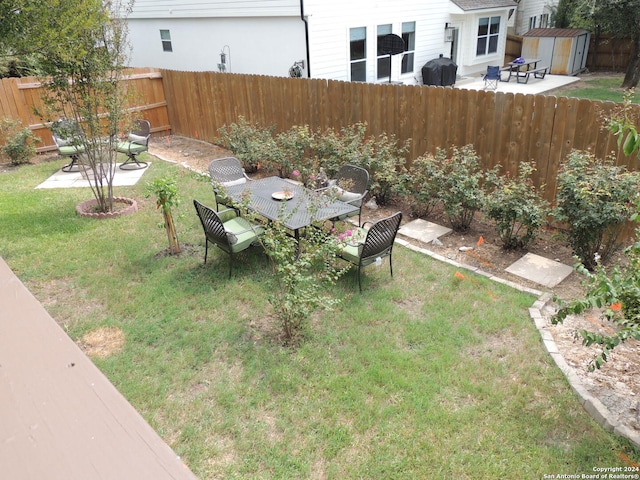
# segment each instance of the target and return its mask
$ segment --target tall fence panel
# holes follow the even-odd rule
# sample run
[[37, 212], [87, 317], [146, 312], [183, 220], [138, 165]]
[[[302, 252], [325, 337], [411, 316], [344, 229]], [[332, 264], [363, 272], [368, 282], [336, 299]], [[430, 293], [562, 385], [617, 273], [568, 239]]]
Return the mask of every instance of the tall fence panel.
[[[555, 178], [562, 161], [572, 149], [588, 150], [602, 158], [615, 152], [617, 163], [636, 170], [640, 167], [635, 156], [625, 157], [617, 151], [615, 137], [602, 126], [602, 119], [621, 105], [611, 103], [542, 95], [529, 95], [439, 87], [347, 82], [313, 79], [286, 78], [206, 72], [179, 72], [162, 70], [172, 133], [214, 142], [219, 138], [219, 128], [238, 121], [238, 117], [283, 131], [295, 125], [307, 125], [314, 130], [332, 128], [337, 130], [359, 122], [366, 122], [371, 135], [385, 134], [395, 135], [399, 142], [411, 141], [407, 164], [418, 156], [457, 146], [472, 144], [486, 169], [500, 164], [503, 169], [516, 173], [520, 162], [530, 161], [538, 168], [534, 180], [537, 185], [545, 185], [547, 198], [552, 199], [555, 192]], [[636, 118], [640, 115], [640, 105], [634, 108]]]
[[[55, 149], [51, 135], [50, 125], [46, 116], [45, 104], [43, 100], [45, 92], [42, 85], [36, 77], [24, 77], [22, 78], [8, 78], [0, 80], [0, 118], [8, 118], [21, 121], [23, 125], [30, 127], [37, 137], [41, 140], [38, 144], [38, 152], [43, 152]], [[127, 91], [131, 93], [131, 101], [128, 108], [135, 116], [149, 120], [152, 126], [152, 133], [168, 133], [170, 129], [169, 119], [161, 74], [159, 70], [150, 68], [141, 68], [128, 71], [124, 77]]]

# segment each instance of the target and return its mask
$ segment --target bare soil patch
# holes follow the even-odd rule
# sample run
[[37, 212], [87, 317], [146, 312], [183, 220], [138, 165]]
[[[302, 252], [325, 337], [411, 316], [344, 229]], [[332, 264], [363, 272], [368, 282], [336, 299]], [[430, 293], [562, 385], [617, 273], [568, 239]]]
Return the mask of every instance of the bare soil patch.
[[[639, 342], [631, 341], [617, 348], [607, 364], [598, 371], [588, 372], [588, 365], [597, 353], [596, 348], [585, 348], [576, 336], [579, 330], [584, 329], [612, 332], [615, 327], [602, 320], [598, 312], [589, 312], [584, 315], [567, 319], [563, 324], [549, 327], [560, 351], [567, 362], [575, 371], [589, 392], [601, 401], [625, 425], [640, 432], [640, 363], [638, 359], [640, 351]], [[491, 223], [478, 214], [469, 231], [463, 234], [452, 232], [440, 238], [442, 245], [417, 245], [461, 264], [475, 267], [499, 277], [536, 290], [549, 291], [560, 298], [567, 300], [580, 297], [584, 293], [581, 276], [575, 272], [551, 290], [506, 272], [505, 268], [529, 252], [569, 265], [575, 264], [571, 249], [563, 243], [563, 231], [549, 227], [542, 231], [538, 239], [525, 251], [504, 251]], [[195, 170], [206, 173], [211, 160], [233, 155], [233, 153], [219, 146], [205, 142], [177, 136], [152, 138], [149, 152], [163, 159], [183, 164]], [[363, 209], [363, 221], [377, 220], [399, 210], [403, 211], [403, 224], [413, 219], [405, 205], [390, 205]], [[424, 220], [447, 226], [446, 220], [439, 212], [435, 212]], [[542, 312], [549, 321], [556, 306], [549, 304]], [[471, 250], [459, 249], [472, 246]], [[620, 254], [614, 261], [621, 261]], [[573, 88], [582, 88], [574, 83]], [[413, 240], [414, 245], [421, 243]]]

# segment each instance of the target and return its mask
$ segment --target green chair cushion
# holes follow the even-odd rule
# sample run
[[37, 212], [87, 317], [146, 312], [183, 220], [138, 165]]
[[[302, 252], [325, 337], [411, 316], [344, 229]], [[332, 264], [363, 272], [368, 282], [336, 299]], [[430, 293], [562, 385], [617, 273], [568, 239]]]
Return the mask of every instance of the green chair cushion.
[[118, 142], [116, 150], [121, 153], [129, 153], [138, 154], [147, 151], [148, 147], [147, 146], [129, 142]]
[[360, 256], [362, 252], [363, 246], [363, 242], [366, 240], [367, 230], [360, 227], [353, 229], [353, 238], [357, 238], [360, 243], [355, 242], [352, 244], [348, 243], [342, 248], [341, 255], [344, 259], [349, 261], [357, 265], [359, 262]]
[[77, 155], [84, 152], [84, 147], [81, 145], [74, 146], [72, 145], [67, 145], [58, 148], [60, 155], [66, 156], [70, 156]]
[[[253, 225], [242, 217], [236, 217], [224, 222], [223, 224], [230, 240], [232, 252], [236, 253], [246, 249], [254, 242], [255, 242], [264, 231], [262, 227]], [[253, 230], [243, 231], [253, 227]], [[232, 241], [235, 236], [235, 243]]]

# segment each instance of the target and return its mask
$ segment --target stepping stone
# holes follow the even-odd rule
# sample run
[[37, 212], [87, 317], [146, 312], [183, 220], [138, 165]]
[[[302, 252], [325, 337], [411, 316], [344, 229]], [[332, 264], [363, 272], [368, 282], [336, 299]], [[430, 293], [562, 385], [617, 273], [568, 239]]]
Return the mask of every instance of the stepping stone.
[[508, 272], [534, 282], [550, 288], [558, 284], [574, 271], [572, 267], [528, 252], [526, 255], [505, 269]]
[[428, 243], [439, 237], [451, 232], [451, 229], [437, 224], [420, 219], [416, 219], [400, 227], [398, 233], [404, 236]]

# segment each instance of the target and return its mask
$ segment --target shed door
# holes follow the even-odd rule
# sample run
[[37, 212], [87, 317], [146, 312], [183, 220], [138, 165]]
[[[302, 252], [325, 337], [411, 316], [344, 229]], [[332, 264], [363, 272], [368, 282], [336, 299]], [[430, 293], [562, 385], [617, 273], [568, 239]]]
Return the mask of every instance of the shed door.
[[580, 72], [584, 68], [586, 64], [586, 60], [587, 44], [588, 35], [586, 33], [580, 35], [575, 39], [576, 43], [576, 48], [573, 60], [572, 68], [570, 73], [573, 74]]

